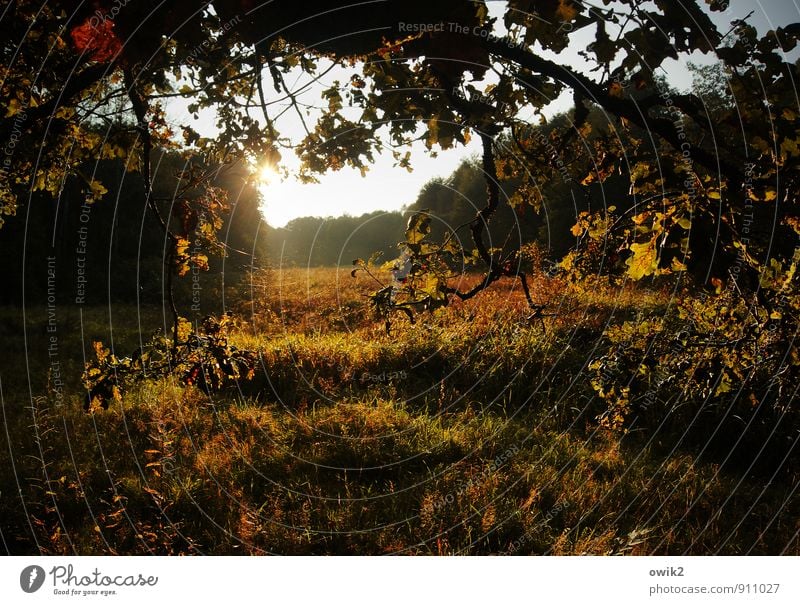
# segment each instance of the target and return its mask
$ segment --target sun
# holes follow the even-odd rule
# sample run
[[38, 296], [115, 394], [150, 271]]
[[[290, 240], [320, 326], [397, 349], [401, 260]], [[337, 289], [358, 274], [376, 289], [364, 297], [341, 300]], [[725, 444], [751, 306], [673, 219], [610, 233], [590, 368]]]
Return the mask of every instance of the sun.
[[280, 181], [280, 174], [276, 166], [270, 163], [265, 163], [257, 168], [257, 177], [260, 182], [264, 184], [272, 184]]

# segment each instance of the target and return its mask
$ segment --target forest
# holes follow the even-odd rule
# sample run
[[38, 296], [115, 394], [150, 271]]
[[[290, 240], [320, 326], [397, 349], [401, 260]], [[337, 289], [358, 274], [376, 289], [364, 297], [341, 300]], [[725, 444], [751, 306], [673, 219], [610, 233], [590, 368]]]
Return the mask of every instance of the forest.
[[[379, 10], [337, 1], [299, 3], [12, 0], [0, 4], [0, 252], [4, 259], [0, 297], [0, 403], [0, 553], [33, 554], [800, 555], [800, 353], [798, 346], [800, 235], [800, 106], [797, 93], [800, 24], [775, 18], [767, 28], [753, 12], [740, 18], [727, 0], [606, 0], [386, 1]], [[332, 172], [373, 181], [376, 199], [388, 187], [370, 172], [383, 161], [404, 174], [456, 149], [464, 152], [455, 170], [403, 192], [403, 208], [357, 212], [347, 198], [331, 196], [330, 213], [273, 226], [264, 219], [264, 174], [323, 187]]]

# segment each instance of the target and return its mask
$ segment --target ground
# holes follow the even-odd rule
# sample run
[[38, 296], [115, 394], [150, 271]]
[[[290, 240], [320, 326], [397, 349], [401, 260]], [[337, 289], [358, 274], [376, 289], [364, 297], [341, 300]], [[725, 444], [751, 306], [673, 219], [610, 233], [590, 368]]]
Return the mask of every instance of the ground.
[[229, 307], [241, 319], [229, 336], [234, 345], [259, 351], [262, 366], [253, 379], [211, 396], [172, 377], [146, 380], [127, 390], [105, 411], [84, 412], [80, 373], [95, 338], [125, 355], [167, 321], [159, 309], [109, 308], [58, 308], [58, 371], [66, 384], [60, 396], [46, 382], [54, 376], [45, 309], [27, 311], [24, 340], [21, 311], [7, 308], [0, 315], [5, 352], [2, 375], [4, 432], [0, 437], [0, 512], [3, 546], [12, 553], [415, 554], [800, 554], [800, 499], [794, 497], [798, 478], [793, 466], [759, 470], [730, 463], [724, 455], [681, 439], [682, 427], [668, 425], [609, 430], [596, 421], [603, 408], [586, 385], [587, 364], [608, 326], [635, 317], [660, 317], [669, 305], [665, 289], [594, 287], [575, 292], [556, 279], [535, 278], [533, 296], [555, 315], [532, 322], [517, 283], [506, 281], [470, 301], [419, 315], [414, 326], [398, 315], [389, 335], [371, 315], [366, 295], [374, 285], [336, 268], [261, 272]]

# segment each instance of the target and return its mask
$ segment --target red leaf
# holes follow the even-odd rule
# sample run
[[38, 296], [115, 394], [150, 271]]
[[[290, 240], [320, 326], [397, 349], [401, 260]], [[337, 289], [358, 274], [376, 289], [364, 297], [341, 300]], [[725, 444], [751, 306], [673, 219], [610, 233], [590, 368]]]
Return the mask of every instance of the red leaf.
[[121, 43], [114, 30], [114, 22], [108, 18], [97, 24], [96, 16], [86, 19], [82, 24], [72, 29], [70, 33], [74, 45], [77, 51], [87, 53], [91, 60], [102, 63], [107, 62], [119, 54], [122, 47]]

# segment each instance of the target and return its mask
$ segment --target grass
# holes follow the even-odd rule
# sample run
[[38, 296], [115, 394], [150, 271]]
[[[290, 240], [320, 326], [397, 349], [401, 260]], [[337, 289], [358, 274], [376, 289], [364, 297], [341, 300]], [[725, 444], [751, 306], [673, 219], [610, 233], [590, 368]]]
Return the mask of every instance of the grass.
[[[544, 326], [528, 322], [521, 293], [508, 282], [474, 299], [420, 317], [414, 327], [399, 317], [390, 336], [371, 318], [365, 296], [371, 285], [331, 270], [292, 271], [262, 275], [236, 309], [245, 320], [231, 336], [235, 345], [259, 350], [263, 364], [255, 379], [212, 397], [169, 378], [142, 382], [107, 412], [84, 414], [78, 382], [71, 382], [62, 401], [46, 391], [43, 380], [29, 397], [20, 360], [6, 360], [2, 370], [5, 426], [0, 461], [2, 545], [12, 553], [415, 554], [800, 554], [796, 465], [753, 474], [679, 442], [679, 427], [623, 432], [600, 431], [594, 419], [599, 410], [588, 395], [583, 368], [604, 327], [634, 316], [657, 316], [666, 312], [664, 293], [599, 287], [577, 294], [555, 280], [536, 280], [533, 297], [560, 311]], [[111, 327], [124, 346], [137, 346], [138, 324], [112, 318]], [[108, 333], [107, 309], [85, 309], [84, 321], [98, 337]], [[29, 345], [29, 363], [37, 377], [48, 365], [40, 345]], [[8, 342], [14, 341], [15, 311], [0, 313]], [[71, 331], [61, 351], [81, 351], [82, 343]], [[148, 309], [145, 333], [161, 321], [158, 313]], [[42, 319], [32, 317], [28, 332], [39, 334]], [[133, 317], [132, 310], [114, 309], [120, 318]], [[68, 369], [80, 374], [80, 356]]]

